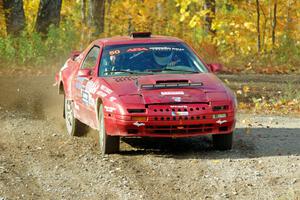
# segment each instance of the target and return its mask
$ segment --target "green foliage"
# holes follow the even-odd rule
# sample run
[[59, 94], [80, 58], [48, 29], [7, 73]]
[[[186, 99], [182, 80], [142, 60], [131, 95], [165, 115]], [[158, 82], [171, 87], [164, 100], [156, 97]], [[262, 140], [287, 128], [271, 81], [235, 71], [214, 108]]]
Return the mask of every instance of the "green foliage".
[[73, 25], [71, 23], [67, 22], [62, 24], [60, 28], [56, 28], [53, 26], [51, 26], [47, 35], [47, 39], [45, 42], [46, 47], [49, 54], [53, 55], [58, 54], [64, 55], [66, 53], [66, 49], [70, 50], [71, 49], [75, 47], [78, 42], [79, 37], [80, 37], [75, 30]]
[[287, 64], [291, 65], [291, 67], [295, 65], [300, 63], [300, 42], [297, 42], [292, 39], [288, 34], [284, 34], [281, 39], [282, 40], [282, 44], [277, 48], [275, 52], [276, 56], [276, 62], [282, 65]]
[[0, 50], [1, 60], [3, 59], [4, 62], [6, 62], [14, 58], [16, 54], [16, 50], [13, 44], [14, 42], [14, 41], [11, 37], [8, 37], [4, 38], [0, 38]]
[[61, 24], [60, 28], [58, 28], [51, 26], [48, 33], [46, 37], [38, 33], [34, 32], [23, 32], [20, 36], [16, 37], [0, 37], [0, 57], [1, 63], [3, 63], [7, 66], [38, 66], [40, 67], [49, 65], [49, 63], [58, 61], [66, 59], [72, 49], [75, 48], [78, 43], [80, 35], [76, 31], [71, 23], [67, 22]]
[[[275, 35], [276, 39], [275, 43], [272, 42], [272, 32], [274, 16], [273, 10], [276, 0], [260, 0], [260, 25], [257, 24], [257, 14], [255, 1], [216, 0], [216, 13], [204, 8], [207, 1], [201, 0], [146, 0], [142, 1], [122, 0], [106, 1], [106, 8], [104, 34], [93, 36], [93, 31], [89, 24], [89, 4], [87, 6], [85, 22], [82, 18], [82, 12], [81, 1], [75, 1], [67, 0], [63, 2], [60, 27], [58, 28], [51, 26], [47, 35], [43, 36], [33, 31], [39, 1], [23, 0], [27, 23], [25, 31], [18, 37], [7, 36], [0, 31], [0, 58], [1, 66], [47, 66], [51, 62], [63, 62], [73, 49], [83, 49], [93, 39], [127, 34], [133, 31], [150, 31], [154, 34], [168, 35], [182, 38], [194, 48], [207, 62], [221, 62], [225, 64], [228, 70], [236, 71], [251, 70], [262, 72], [277, 72], [272, 68], [285, 66], [289, 71], [295, 71], [300, 63], [300, 37], [299, 33], [300, 21], [300, 1], [295, 0], [283, 1], [278, 1]], [[261, 51], [258, 53], [257, 40], [257, 25], [260, 29]], [[212, 17], [211, 26], [211, 31], [207, 30], [206, 16]], [[5, 23], [0, 23], [1, 30], [5, 30]], [[269, 66], [269, 70], [262, 70]]]

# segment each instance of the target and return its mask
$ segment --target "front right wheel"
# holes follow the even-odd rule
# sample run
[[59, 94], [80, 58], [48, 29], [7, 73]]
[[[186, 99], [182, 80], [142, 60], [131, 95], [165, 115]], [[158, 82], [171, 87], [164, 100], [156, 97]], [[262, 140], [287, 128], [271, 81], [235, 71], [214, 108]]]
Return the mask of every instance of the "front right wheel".
[[118, 136], [113, 136], [107, 135], [105, 126], [104, 117], [103, 105], [101, 103], [99, 110], [99, 141], [100, 149], [102, 153], [102, 155], [107, 154], [111, 154], [119, 152], [120, 146], [120, 137]]
[[218, 134], [212, 135], [213, 143], [213, 145], [215, 149], [223, 151], [232, 149], [233, 138], [233, 134], [232, 132], [228, 134]]

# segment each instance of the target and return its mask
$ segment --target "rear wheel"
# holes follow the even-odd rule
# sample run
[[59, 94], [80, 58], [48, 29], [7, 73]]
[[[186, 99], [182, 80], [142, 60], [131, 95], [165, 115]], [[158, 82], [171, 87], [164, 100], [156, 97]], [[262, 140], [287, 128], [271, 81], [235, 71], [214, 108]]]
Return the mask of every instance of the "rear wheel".
[[111, 136], [106, 134], [106, 131], [104, 119], [103, 105], [101, 103], [99, 110], [99, 141], [100, 149], [102, 153], [102, 155], [107, 154], [111, 154], [119, 152], [120, 146], [120, 137], [118, 136]]
[[212, 135], [213, 143], [214, 148], [218, 150], [225, 151], [223, 150], [228, 150], [232, 149], [233, 137], [233, 133], [228, 133], [230, 134], [220, 134]]
[[79, 120], [74, 117], [73, 105], [73, 101], [69, 100], [65, 98], [64, 113], [66, 124], [67, 131], [70, 136], [81, 136], [85, 133], [84, 132], [85, 125], [79, 121]]

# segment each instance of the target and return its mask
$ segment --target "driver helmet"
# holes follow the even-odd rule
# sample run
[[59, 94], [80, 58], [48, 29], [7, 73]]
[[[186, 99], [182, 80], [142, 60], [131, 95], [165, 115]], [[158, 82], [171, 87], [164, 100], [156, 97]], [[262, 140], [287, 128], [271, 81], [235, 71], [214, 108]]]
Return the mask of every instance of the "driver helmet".
[[161, 50], [159, 51], [153, 51], [153, 55], [156, 63], [162, 66], [169, 64], [172, 60], [173, 52], [170, 50]]

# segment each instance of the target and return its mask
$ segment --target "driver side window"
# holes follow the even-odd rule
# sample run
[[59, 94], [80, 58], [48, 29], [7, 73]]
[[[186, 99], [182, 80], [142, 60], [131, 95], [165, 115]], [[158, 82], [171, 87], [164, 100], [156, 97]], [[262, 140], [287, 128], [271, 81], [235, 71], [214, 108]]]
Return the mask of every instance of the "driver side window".
[[100, 52], [100, 48], [98, 46], [94, 46], [88, 53], [81, 67], [81, 69], [91, 69], [95, 67], [97, 63], [97, 59]]

